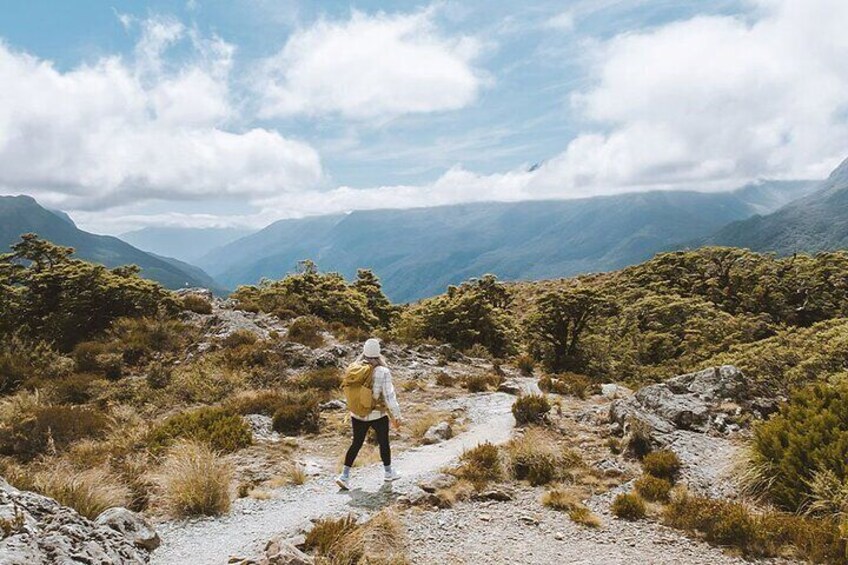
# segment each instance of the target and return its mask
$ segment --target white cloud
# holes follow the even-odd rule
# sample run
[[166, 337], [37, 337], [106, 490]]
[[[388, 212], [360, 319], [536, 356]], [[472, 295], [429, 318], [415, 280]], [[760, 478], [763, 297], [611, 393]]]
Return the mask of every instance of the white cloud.
[[[278, 132], [259, 128], [240, 130], [231, 125], [237, 116], [228, 87], [233, 47], [218, 38], [203, 38], [174, 20], [154, 19], [141, 23], [142, 35], [132, 62], [112, 56], [62, 73], [48, 61], [13, 50], [0, 42], [0, 169], [0, 192], [32, 194], [48, 205], [73, 209], [96, 209], [153, 198], [182, 199], [228, 195], [267, 196], [314, 187], [322, 178], [319, 156], [309, 145], [284, 138]], [[179, 65], [163, 58], [169, 47], [181, 41], [191, 41], [191, 57]]]
[[293, 33], [281, 51], [263, 63], [256, 79], [256, 90], [261, 98], [261, 114], [266, 117], [336, 113], [351, 118], [388, 118], [405, 114], [459, 109], [472, 103], [476, 98], [484, 80], [482, 74], [472, 66], [480, 51], [480, 43], [471, 36], [449, 37], [439, 32], [434, 20], [433, 9], [409, 15], [389, 15], [381, 13], [371, 16], [355, 11], [347, 22], [320, 20], [312, 26]]

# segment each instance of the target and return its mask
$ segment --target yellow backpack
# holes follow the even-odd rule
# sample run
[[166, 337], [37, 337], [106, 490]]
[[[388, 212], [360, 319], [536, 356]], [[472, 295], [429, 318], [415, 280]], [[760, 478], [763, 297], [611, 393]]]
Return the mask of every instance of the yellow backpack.
[[373, 368], [370, 364], [364, 363], [353, 363], [347, 367], [342, 384], [346, 401], [350, 412], [359, 417], [364, 418], [368, 416], [379, 404], [373, 397]]

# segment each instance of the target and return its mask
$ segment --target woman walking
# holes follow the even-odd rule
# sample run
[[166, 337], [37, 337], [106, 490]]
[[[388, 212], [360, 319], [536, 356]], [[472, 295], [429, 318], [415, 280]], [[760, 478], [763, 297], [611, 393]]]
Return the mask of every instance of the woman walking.
[[370, 429], [374, 428], [377, 438], [381, 457], [385, 472], [384, 481], [390, 482], [400, 478], [399, 474], [391, 467], [391, 453], [389, 437], [390, 422], [398, 430], [402, 422], [400, 410], [392, 380], [391, 373], [381, 353], [380, 342], [372, 337], [365, 342], [362, 353], [346, 372], [343, 385], [351, 417], [353, 437], [352, 442], [346, 454], [343, 472], [335, 479], [338, 486], [347, 491], [350, 487], [350, 471]]

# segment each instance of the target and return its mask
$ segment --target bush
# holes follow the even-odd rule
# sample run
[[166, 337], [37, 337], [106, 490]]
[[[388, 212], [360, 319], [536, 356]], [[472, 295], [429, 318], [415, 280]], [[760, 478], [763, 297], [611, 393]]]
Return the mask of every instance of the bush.
[[318, 318], [314, 316], [302, 316], [292, 321], [289, 327], [287, 336], [289, 340], [313, 348], [321, 347], [324, 343], [324, 339], [321, 333], [324, 328], [323, 322]]
[[322, 555], [327, 555], [332, 547], [348, 533], [352, 531], [357, 527], [356, 520], [354, 516], [349, 515], [341, 518], [325, 518], [317, 520], [310, 531], [306, 535], [304, 546], [306, 549], [313, 550]]
[[73, 374], [57, 380], [50, 385], [49, 390], [50, 397], [58, 404], [84, 404], [90, 401], [92, 397], [92, 383], [98, 378], [94, 375], [88, 374]]
[[477, 488], [483, 488], [488, 482], [500, 480], [503, 476], [503, 469], [499, 449], [491, 443], [486, 442], [464, 452], [460, 457], [460, 465], [456, 472], [459, 477], [470, 482]]
[[474, 374], [472, 375], [467, 375], [463, 380], [463, 384], [467, 391], [471, 393], [476, 393], [488, 391], [489, 380], [487, 376], [483, 374]]
[[212, 313], [212, 305], [205, 297], [195, 294], [189, 294], [182, 297], [182, 305], [183, 309], [199, 314], [207, 315]]
[[71, 507], [84, 516], [92, 520], [107, 508], [128, 506], [130, 495], [129, 488], [121, 482], [119, 478], [105, 468], [96, 468], [80, 471], [61, 465], [37, 474], [33, 485], [37, 492], [54, 499], [62, 505]]
[[673, 485], [669, 480], [660, 478], [646, 474], [637, 479], [634, 485], [637, 492], [646, 500], [653, 502], [668, 502]]
[[268, 416], [273, 416], [276, 411], [284, 404], [289, 402], [290, 394], [274, 389], [265, 389], [267, 390], [250, 391], [246, 391], [231, 399], [227, 404], [236, 412], [243, 415], [254, 414], [262, 414]]
[[0, 340], [0, 395], [11, 393], [23, 385], [27, 386], [36, 385], [40, 382], [49, 381], [60, 378], [70, 373], [73, 363], [70, 359], [61, 356], [46, 343], [30, 341], [16, 333]]
[[535, 367], [535, 361], [531, 355], [523, 354], [516, 357], [514, 363], [518, 369], [521, 375], [528, 377], [532, 377]]
[[701, 533], [708, 542], [735, 547], [748, 556], [769, 557], [783, 557], [791, 548], [800, 557], [811, 562], [826, 563], [844, 563], [848, 546], [837, 521], [830, 519], [817, 519], [771, 511], [755, 513], [739, 503], [694, 496], [683, 491], [675, 494], [663, 512], [663, 521], [666, 525], [692, 533]]
[[121, 378], [123, 374], [123, 359], [122, 355], [113, 353], [105, 353], [97, 356], [96, 363], [99, 368], [107, 379], [112, 380], [117, 380]]
[[526, 480], [533, 486], [543, 485], [567, 477], [569, 469], [577, 465], [580, 461], [558, 449], [552, 438], [540, 430], [530, 429], [522, 436], [511, 440], [506, 446], [506, 451], [509, 456], [511, 472], [514, 478], [520, 480]]
[[439, 371], [435, 377], [435, 385], [443, 387], [452, 387], [455, 385], [456, 379], [448, 373], [444, 371]]
[[325, 391], [333, 391], [339, 389], [342, 382], [342, 378], [340, 370], [335, 367], [327, 367], [308, 371], [299, 377], [297, 381], [300, 386], [304, 388]]
[[617, 517], [628, 520], [636, 520], [644, 518], [646, 514], [646, 509], [644, 501], [638, 494], [630, 493], [620, 493], [613, 501], [611, 508], [612, 513]]
[[148, 368], [147, 373], [145, 378], [147, 383], [150, 388], [156, 390], [166, 388], [171, 384], [173, 376], [172, 370], [167, 366], [158, 362], [153, 362]]
[[254, 332], [246, 329], [237, 329], [226, 336], [222, 341], [222, 345], [226, 348], [231, 349], [246, 345], [251, 345], [257, 342], [258, 338]]
[[248, 376], [244, 371], [223, 366], [216, 364], [214, 359], [207, 356], [195, 362], [181, 365], [174, 370], [171, 383], [168, 388], [171, 395], [188, 403], [196, 403], [211, 404], [219, 402], [229, 397], [237, 390], [244, 387]]
[[673, 451], [666, 449], [662, 449], [646, 454], [642, 461], [642, 467], [644, 472], [648, 475], [673, 482], [676, 478], [681, 468], [681, 463], [679, 458]]
[[539, 386], [542, 391], [564, 395], [570, 394], [579, 398], [584, 399], [597, 388], [588, 377], [574, 373], [563, 373], [553, 377], [546, 375], [539, 380]]
[[551, 405], [544, 395], [539, 395], [532, 394], [519, 397], [514, 403], [512, 407], [512, 412], [518, 425], [536, 424], [544, 422], [548, 413], [551, 409]]
[[192, 442], [180, 442], [170, 449], [159, 474], [158, 479], [163, 491], [163, 501], [166, 508], [176, 517], [185, 517], [199, 515], [219, 515], [227, 512], [231, 504], [230, 487], [234, 474], [231, 466], [205, 444]]
[[75, 363], [76, 372], [97, 372], [101, 370], [101, 366], [98, 362], [98, 357], [105, 352], [105, 345], [98, 342], [82, 342], [77, 344], [72, 353]]
[[104, 435], [108, 425], [107, 417], [99, 412], [84, 408], [61, 406], [45, 406], [36, 408], [32, 413], [15, 422], [0, 434], [0, 454], [11, 456], [27, 461], [47, 452], [49, 448], [63, 449], [75, 441], [87, 438], [98, 438]]
[[148, 445], [154, 454], [160, 453], [179, 439], [184, 439], [207, 444], [213, 450], [229, 454], [252, 444], [252, 434], [249, 427], [240, 416], [227, 409], [218, 407], [203, 407], [194, 410], [177, 414], [168, 418], [161, 424], [153, 429], [147, 440]]
[[294, 434], [302, 432], [311, 433], [317, 433], [320, 428], [320, 414], [318, 397], [309, 393], [286, 395], [274, 414], [273, 419], [273, 429], [279, 433]]
[[763, 483], [762, 489], [769, 500], [786, 510], [795, 511], [801, 508], [812, 496], [811, 486], [816, 472], [831, 472], [837, 482], [844, 484], [848, 481], [848, 459], [845, 455], [848, 444], [848, 382], [837, 385], [816, 384], [795, 392], [789, 402], [782, 406], [779, 412], [768, 421], [755, 427], [752, 447], [755, 467], [768, 478]]

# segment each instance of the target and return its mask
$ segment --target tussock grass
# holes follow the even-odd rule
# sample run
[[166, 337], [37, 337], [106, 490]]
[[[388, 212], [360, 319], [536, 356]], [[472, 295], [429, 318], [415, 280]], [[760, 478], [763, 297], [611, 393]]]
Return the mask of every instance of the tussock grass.
[[479, 489], [484, 488], [489, 482], [501, 480], [504, 474], [500, 450], [493, 444], [486, 442], [464, 452], [460, 457], [460, 466], [453, 472], [460, 478], [466, 480]]
[[541, 502], [544, 505], [555, 510], [567, 512], [570, 519], [576, 523], [589, 527], [594, 528], [600, 527], [602, 524], [599, 518], [586, 507], [582, 502], [581, 491], [573, 487], [569, 487], [561, 485], [557, 485], [548, 489], [542, 496]]
[[670, 481], [650, 475], [646, 474], [636, 480], [634, 484], [636, 491], [646, 500], [653, 502], [668, 502], [673, 485]]
[[680, 460], [676, 454], [672, 451], [667, 449], [662, 449], [646, 454], [642, 461], [642, 467], [644, 472], [649, 475], [672, 482], [676, 479], [682, 465]]
[[646, 514], [646, 506], [644, 501], [638, 494], [632, 493], [620, 493], [613, 501], [611, 508], [612, 513], [616, 516], [623, 519], [632, 521], [644, 518]]
[[526, 480], [535, 486], [546, 484], [564, 478], [571, 478], [570, 471], [574, 467], [583, 465], [579, 455], [572, 451], [561, 449], [557, 444], [553, 435], [543, 429], [535, 428], [530, 428], [521, 436], [513, 439], [504, 447], [509, 459], [511, 476], [519, 480]]
[[56, 500], [61, 504], [72, 508], [89, 519], [93, 519], [106, 509], [118, 506], [127, 506], [131, 497], [130, 489], [113, 473], [105, 467], [101, 467], [80, 471], [69, 466], [60, 464], [38, 473], [35, 478], [33, 486], [36, 491]]
[[233, 479], [233, 469], [231, 464], [227, 462], [203, 443], [184, 441], [175, 445], [170, 449], [157, 477], [162, 490], [162, 501], [166, 509], [174, 516], [219, 515], [227, 512], [231, 504], [230, 485]]
[[538, 424], [544, 422], [547, 415], [551, 408], [551, 404], [544, 395], [527, 394], [520, 397], [513, 403], [512, 412], [517, 425]]

